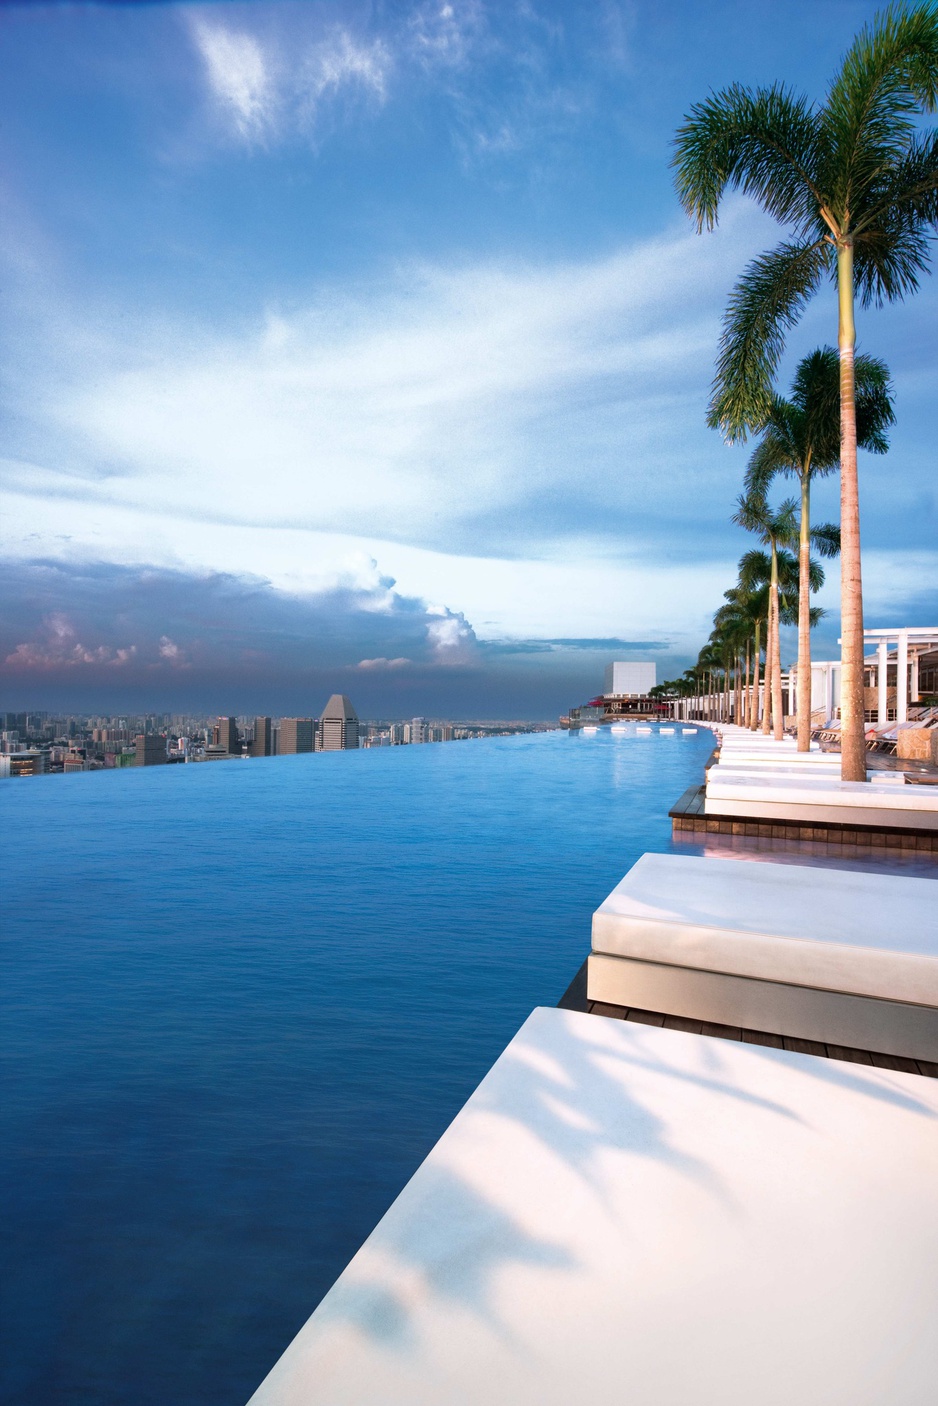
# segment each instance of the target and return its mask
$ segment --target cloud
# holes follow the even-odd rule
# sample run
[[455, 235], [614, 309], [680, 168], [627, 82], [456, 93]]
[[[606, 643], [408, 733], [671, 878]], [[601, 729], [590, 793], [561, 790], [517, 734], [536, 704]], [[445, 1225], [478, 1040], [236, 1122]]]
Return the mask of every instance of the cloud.
[[314, 712], [331, 692], [352, 692], [363, 716], [554, 717], [601, 686], [602, 675], [595, 654], [580, 649], [554, 648], [530, 661], [522, 647], [504, 653], [485, 644], [462, 614], [400, 592], [372, 561], [351, 564], [345, 577], [314, 593], [279, 590], [263, 577], [96, 563], [0, 560], [0, 588], [6, 607], [0, 622], [0, 687], [10, 706], [98, 711]]
[[507, 654], [552, 653], [567, 651], [617, 653], [640, 651], [657, 653], [671, 648], [667, 640], [649, 640], [629, 641], [616, 637], [596, 638], [509, 639], [486, 641], [480, 641], [481, 647], [490, 652]]
[[381, 102], [387, 98], [387, 78], [391, 63], [389, 51], [380, 39], [367, 44], [358, 44], [347, 31], [339, 31], [312, 50], [306, 62], [306, 80], [304, 86], [307, 90], [307, 112], [314, 114], [315, 107], [324, 96], [335, 93], [345, 85], [356, 87]]
[[428, 606], [429, 619], [427, 633], [432, 657], [436, 663], [448, 666], [470, 662], [476, 657], [476, 639], [474, 631], [461, 613], [454, 612], [443, 606]]
[[205, 65], [207, 80], [213, 96], [232, 122], [237, 133], [248, 141], [261, 138], [272, 129], [278, 103], [276, 85], [267, 59], [257, 38], [250, 34], [233, 30], [222, 24], [199, 18], [192, 21], [192, 33]]
[[[752, 237], [753, 219], [741, 213], [706, 241], [682, 229], [593, 260], [536, 264], [484, 263], [460, 268], [405, 265], [356, 290], [324, 284], [304, 306], [268, 307], [227, 328], [186, 319], [103, 317], [98, 310], [76, 309], [72, 327], [50, 309], [49, 359], [21, 383], [22, 416], [41, 420], [51, 468], [37, 464], [34, 444], [12, 445], [5, 472], [8, 487], [120, 504], [207, 521], [242, 522], [391, 538], [437, 549], [519, 553], [527, 540], [573, 541], [583, 535], [647, 543], [654, 532], [701, 536], [701, 472], [730, 477], [737, 461], [699, 428], [717, 331], [718, 295]], [[82, 371], [56, 374], [53, 356]], [[667, 514], [661, 512], [660, 486], [669, 483]]]
[[463, 68], [487, 36], [487, 25], [484, 7], [475, 0], [430, 0], [417, 6], [409, 20], [409, 34], [412, 52], [418, 63], [431, 71], [441, 67], [448, 69]]
[[[474, 631], [463, 616], [398, 593], [373, 563], [352, 563], [344, 577], [320, 592], [292, 593], [278, 590], [262, 578], [221, 573], [189, 573], [149, 567], [120, 567], [100, 562], [83, 565], [36, 561], [0, 564], [6, 608], [0, 632], [0, 656], [8, 673], [132, 666], [138, 671], [177, 671], [181, 669], [304, 672], [319, 669], [396, 669], [416, 663], [430, 669], [452, 664], [477, 665], [481, 660]], [[399, 646], [361, 658], [362, 644]]]
[[67, 615], [60, 611], [54, 611], [41, 617], [33, 639], [17, 644], [3, 661], [13, 672], [34, 671], [72, 670], [84, 666], [122, 667], [131, 663], [138, 652], [135, 645], [121, 647], [101, 645], [89, 648], [80, 640], [75, 626]]
[[217, 110], [235, 137], [250, 145], [264, 145], [288, 137], [314, 137], [324, 104], [343, 96], [363, 96], [379, 106], [386, 102], [388, 77], [392, 64], [390, 50], [381, 38], [361, 41], [339, 26], [324, 36], [292, 35], [283, 40], [271, 31], [262, 35], [232, 28], [219, 19], [201, 16], [190, 20], [191, 35], [204, 65], [209, 92]]

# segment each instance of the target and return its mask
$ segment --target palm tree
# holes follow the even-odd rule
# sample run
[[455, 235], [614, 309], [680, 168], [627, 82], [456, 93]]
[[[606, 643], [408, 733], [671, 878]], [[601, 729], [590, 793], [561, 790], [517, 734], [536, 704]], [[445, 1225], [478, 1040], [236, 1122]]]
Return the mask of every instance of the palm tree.
[[[785, 519], [794, 507], [790, 499], [775, 518], [769, 513], [766, 535], [776, 528], [775, 547], [768, 553], [754, 549], [744, 554], [739, 563], [740, 590], [750, 597], [750, 609], [758, 614], [755, 635], [756, 670], [753, 704], [749, 725], [753, 731], [758, 728], [758, 663], [760, 627], [763, 622], [766, 627], [766, 660], [762, 728], [767, 734], [772, 717], [775, 737], [781, 737], [783, 724], [779, 624], [797, 625], [800, 618], [800, 572], [798, 558], [780, 544], [788, 539]], [[818, 591], [824, 583], [824, 573], [819, 563], [809, 557], [808, 574], [808, 594]], [[825, 613], [817, 607], [809, 607], [809, 627], [813, 628]], [[821, 534], [827, 529], [816, 529]]]
[[745, 673], [740, 675], [739, 704], [735, 721], [756, 731], [761, 647], [760, 639], [762, 624], [768, 609], [768, 584], [756, 589], [747, 589], [741, 583], [723, 593], [727, 604], [719, 608], [714, 617], [715, 626], [732, 636], [739, 650], [738, 671], [742, 666], [745, 658]]
[[674, 163], [679, 198], [700, 229], [714, 227], [722, 197], [729, 187], [751, 196], [790, 232], [790, 239], [751, 263], [729, 299], [708, 421], [733, 441], [765, 425], [771, 406], [771, 386], [788, 332], [827, 274], [837, 285], [838, 305], [841, 495], [842, 776], [849, 781], [866, 780], [863, 695], [863, 634], [855, 392], [855, 306], [900, 300], [915, 289], [929, 262], [929, 233], [938, 226], [938, 132], [918, 130], [915, 116], [938, 107], [938, 5], [930, 0], [910, 7], [891, 6], [858, 35], [820, 106], [779, 85], [753, 90], [737, 84], [693, 107], [677, 135]]
[[[839, 369], [837, 353], [830, 347], [815, 350], [800, 363], [795, 373], [790, 401], [774, 395], [760, 441], [749, 462], [746, 477], [746, 492], [764, 495], [777, 473], [798, 477], [800, 485], [799, 546], [798, 751], [808, 751], [810, 743], [810, 687], [811, 671], [809, 562], [812, 543], [822, 556], [834, 557], [840, 549], [839, 531], [830, 523], [812, 530], [810, 524], [810, 493], [813, 480], [836, 469], [840, 460]], [[855, 360], [857, 445], [876, 453], [885, 453], [889, 447], [885, 429], [894, 422], [888, 370], [882, 361], [861, 354]]]
[[[713, 643], [719, 643], [723, 647], [727, 673], [727, 719], [739, 724], [744, 711], [744, 699], [748, 689], [749, 658], [753, 623], [749, 595], [737, 587], [723, 593], [726, 604], [718, 609], [714, 616], [714, 630], [710, 638]], [[729, 700], [729, 684], [732, 684], [733, 702]], [[744, 657], [745, 661], [745, 686], [743, 670]]]
[[[793, 499], [788, 499], [775, 511], [770, 508], [764, 494], [751, 493], [738, 499], [737, 511], [733, 516], [733, 522], [758, 535], [770, 554], [769, 597], [769, 614], [766, 641], [766, 704], [763, 721], [763, 731], [768, 732], [769, 709], [768, 702], [770, 695], [775, 739], [781, 740], [783, 732], [781, 671], [780, 658], [778, 548], [788, 545], [794, 538], [796, 527], [796, 506]], [[752, 560], [744, 579], [743, 566], [741, 561], [741, 578], [748, 589], [755, 584]]]

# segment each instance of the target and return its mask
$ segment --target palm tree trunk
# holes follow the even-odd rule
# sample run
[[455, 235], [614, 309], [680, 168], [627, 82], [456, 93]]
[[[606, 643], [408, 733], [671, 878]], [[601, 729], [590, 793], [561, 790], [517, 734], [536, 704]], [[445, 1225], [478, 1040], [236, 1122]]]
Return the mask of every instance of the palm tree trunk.
[[866, 781], [866, 761], [864, 701], [864, 654], [858, 487], [854, 357], [855, 340], [853, 268], [853, 242], [849, 236], [837, 241], [838, 263], [841, 448], [841, 637], [842, 641], [841, 722], [842, 780]]
[[761, 620], [756, 619], [754, 637], [753, 685], [750, 703], [749, 729], [755, 732], [758, 728], [758, 715], [761, 653]]
[[764, 735], [768, 735], [770, 730], [771, 712], [771, 693], [773, 669], [774, 665], [773, 650], [772, 610], [770, 593], [770, 601], [766, 621], [766, 632], [765, 663], [761, 729]]
[[773, 541], [772, 552], [771, 610], [773, 644], [772, 712], [773, 718], [773, 733], [775, 740], [781, 740], [783, 735], [782, 681], [780, 659], [780, 623], [777, 549]]
[[797, 750], [802, 753], [810, 750], [811, 698], [810, 584], [810, 476], [811, 470], [810, 461], [803, 466], [801, 477], [801, 508], [799, 554], [799, 592], [797, 694]]
[[745, 672], [742, 695], [742, 703], [739, 720], [741, 725], [746, 726], [749, 720], [748, 716], [750, 689], [751, 659], [750, 654], [750, 643], [747, 637], [745, 657]]

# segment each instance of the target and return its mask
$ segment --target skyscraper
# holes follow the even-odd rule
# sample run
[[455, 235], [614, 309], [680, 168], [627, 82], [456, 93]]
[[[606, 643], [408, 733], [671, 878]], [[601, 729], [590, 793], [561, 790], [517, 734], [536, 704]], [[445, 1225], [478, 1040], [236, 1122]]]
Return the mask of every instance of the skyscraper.
[[219, 745], [223, 746], [227, 752], [231, 754], [240, 755], [242, 750], [239, 731], [235, 717], [219, 717], [217, 728], [218, 735], [217, 740]]
[[335, 694], [331, 696], [321, 716], [317, 736], [316, 751], [323, 751], [357, 749], [359, 720], [356, 711], [347, 696]]
[[135, 764], [145, 766], [166, 764], [168, 760], [167, 751], [167, 741], [164, 736], [157, 734], [139, 734], [136, 738], [136, 749]]
[[254, 725], [254, 736], [249, 754], [254, 757], [265, 757], [271, 755], [271, 717], [256, 717]]
[[314, 723], [312, 718], [285, 718], [281, 720], [279, 731], [279, 755], [313, 752], [314, 747]]

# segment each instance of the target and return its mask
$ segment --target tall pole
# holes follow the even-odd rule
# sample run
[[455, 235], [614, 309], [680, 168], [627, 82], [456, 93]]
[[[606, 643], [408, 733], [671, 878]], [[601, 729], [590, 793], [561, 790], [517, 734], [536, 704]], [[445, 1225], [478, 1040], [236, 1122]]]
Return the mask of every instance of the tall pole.
[[908, 721], [908, 634], [907, 630], [901, 630], [898, 637], [897, 662], [897, 722], [902, 723]]

